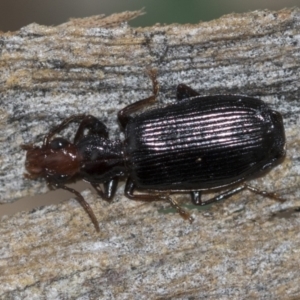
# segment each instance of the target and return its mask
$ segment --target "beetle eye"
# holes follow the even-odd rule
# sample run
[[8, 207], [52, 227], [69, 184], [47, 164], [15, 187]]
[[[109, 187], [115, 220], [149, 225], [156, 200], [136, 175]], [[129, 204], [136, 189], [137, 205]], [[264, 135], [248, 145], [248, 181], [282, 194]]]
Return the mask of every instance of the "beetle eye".
[[62, 148], [66, 147], [69, 143], [68, 141], [62, 138], [57, 138], [53, 139], [50, 143], [50, 145], [51, 149], [56, 150], [62, 149]]

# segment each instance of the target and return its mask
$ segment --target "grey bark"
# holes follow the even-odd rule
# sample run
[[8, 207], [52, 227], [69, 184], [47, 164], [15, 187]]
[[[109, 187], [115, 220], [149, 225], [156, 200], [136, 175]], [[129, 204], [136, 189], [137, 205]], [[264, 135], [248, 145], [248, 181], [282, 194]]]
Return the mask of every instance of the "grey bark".
[[[255, 299], [299, 299], [300, 257], [299, 213], [295, 210], [299, 205], [299, 151], [300, 19], [300, 9], [291, 9], [277, 12], [257, 11], [244, 14], [232, 14], [207, 23], [132, 28], [125, 22], [141, 12], [117, 14], [106, 18], [102, 16], [74, 20], [56, 27], [49, 27], [32, 24], [18, 31], [0, 34], [0, 139], [1, 143], [0, 164], [0, 193], [2, 203], [12, 202], [23, 196], [46, 192], [47, 187], [44, 181], [30, 181], [23, 178], [25, 153], [19, 149], [21, 144], [41, 142], [45, 133], [53, 126], [70, 115], [81, 113], [93, 114], [107, 124], [112, 138], [122, 137], [116, 119], [116, 112], [128, 104], [151, 95], [151, 82], [147, 74], [149, 69], [157, 69], [160, 86], [159, 103], [165, 104], [175, 97], [176, 85], [180, 83], [188, 84], [202, 94], [242, 94], [261, 98], [283, 114], [286, 130], [288, 154], [284, 162], [265, 176], [250, 183], [265, 190], [276, 191], [288, 200], [283, 204], [245, 192], [204, 211], [192, 210], [195, 220], [192, 225], [169, 211], [167, 203], [137, 203], [122, 197], [122, 186], [118, 191], [115, 201], [109, 205], [85, 190], [84, 195], [93, 208], [100, 222], [101, 232], [97, 234], [88, 217], [74, 199], [60, 205], [47, 207], [30, 213], [25, 212], [1, 219], [0, 234], [0, 298], [56, 299], [83, 298], [120, 299]], [[186, 197], [180, 196], [179, 201], [188, 204]]]

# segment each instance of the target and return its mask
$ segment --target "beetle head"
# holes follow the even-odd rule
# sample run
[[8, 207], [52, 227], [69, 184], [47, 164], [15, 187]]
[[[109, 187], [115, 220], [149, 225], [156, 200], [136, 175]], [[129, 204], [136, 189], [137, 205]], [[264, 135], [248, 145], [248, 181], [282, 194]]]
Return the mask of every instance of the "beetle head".
[[69, 178], [79, 172], [80, 166], [80, 159], [76, 148], [73, 144], [66, 140], [62, 138], [56, 138], [49, 142], [39, 147], [31, 145], [22, 145], [22, 149], [27, 151], [25, 166], [28, 173], [24, 175], [30, 179], [34, 179], [39, 177], [54, 178], [58, 179]]

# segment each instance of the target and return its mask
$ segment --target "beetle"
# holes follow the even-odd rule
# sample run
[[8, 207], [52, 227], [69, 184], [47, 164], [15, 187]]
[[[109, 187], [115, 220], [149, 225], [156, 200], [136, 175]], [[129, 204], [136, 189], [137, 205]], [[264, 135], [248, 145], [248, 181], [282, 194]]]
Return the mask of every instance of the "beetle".
[[[284, 202], [276, 193], [261, 191], [245, 183], [250, 178], [259, 176], [277, 164], [284, 158], [286, 151], [285, 135], [282, 116], [279, 112], [272, 110], [262, 100], [244, 96], [228, 95], [201, 96], [195, 91], [182, 83], [177, 86], [177, 102], [161, 108], [154, 108], [140, 112], [147, 106], [155, 102], [158, 92], [158, 84], [154, 72], [150, 75], [153, 83], [153, 95], [123, 108], [118, 114], [118, 119], [125, 133], [125, 140], [109, 140], [107, 127], [93, 115], [79, 115], [71, 116], [55, 127], [45, 137], [42, 146], [22, 145], [23, 149], [27, 151], [25, 167], [28, 172], [26, 176], [31, 179], [43, 176], [52, 187], [66, 189], [75, 194], [79, 202], [88, 213], [97, 231], [99, 231], [99, 225], [93, 211], [79, 192], [66, 186], [65, 183], [77, 177], [84, 179], [94, 187], [102, 199], [111, 201], [115, 194], [119, 179], [126, 176], [125, 194], [129, 199], [147, 201], [165, 200], [170, 202], [183, 217], [192, 221], [192, 217], [168, 194], [179, 192], [189, 192], [194, 205], [206, 205], [229, 197], [245, 189]], [[55, 136], [72, 122], [78, 122], [79, 126], [73, 142]], [[201, 200], [201, 192], [228, 188], [224, 192], [206, 201]], [[136, 189], [144, 191], [144, 194], [135, 194]]]

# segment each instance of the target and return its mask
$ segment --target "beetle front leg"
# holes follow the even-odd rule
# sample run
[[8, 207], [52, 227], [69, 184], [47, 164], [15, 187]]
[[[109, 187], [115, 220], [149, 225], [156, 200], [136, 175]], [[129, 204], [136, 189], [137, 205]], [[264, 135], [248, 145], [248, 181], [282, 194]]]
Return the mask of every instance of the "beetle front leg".
[[84, 209], [89, 216], [97, 232], [100, 232], [99, 224], [95, 215], [92, 209], [89, 204], [85, 201], [82, 195], [77, 191], [62, 184], [56, 183], [50, 183], [50, 185], [56, 188], [60, 188], [68, 191], [76, 195], [76, 199], [79, 203]]
[[116, 192], [117, 187], [118, 183], [118, 177], [114, 178], [109, 181], [103, 183], [104, 192], [99, 185], [91, 182], [90, 183], [95, 189], [100, 197], [105, 200], [109, 202], [112, 200]]
[[130, 178], [128, 178], [125, 187], [125, 195], [130, 199], [138, 201], [148, 201], [146, 202], [157, 201], [162, 200], [167, 201], [174, 207], [183, 219], [187, 220], [191, 223], [192, 223], [194, 219], [193, 218], [190, 214], [190, 213], [180, 207], [178, 203], [168, 195], [148, 194], [139, 194], [137, 195], [133, 194], [135, 188], [135, 184], [133, 182]]
[[184, 84], [180, 84], [177, 86], [177, 90], [176, 94], [177, 100], [181, 100], [186, 99], [192, 97], [199, 96], [200, 94], [188, 86]]
[[66, 126], [73, 122], [77, 122], [82, 120], [87, 116], [85, 115], [74, 115], [76, 116], [72, 116], [66, 119], [60, 124], [51, 129], [47, 135], [45, 137], [43, 143], [45, 145], [49, 144], [50, 139], [56, 134], [63, 130]]
[[99, 120], [93, 116], [91, 115], [86, 115], [81, 121], [81, 122], [75, 136], [74, 141], [75, 145], [83, 136], [84, 132], [87, 128], [89, 130], [89, 134], [93, 134], [97, 135], [106, 139], [108, 138], [108, 131], [106, 126]]
[[159, 85], [156, 77], [157, 75], [156, 71], [155, 70], [151, 70], [150, 72], [149, 70], [149, 75], [152, 81], [153, 91], [153, 95], [147, 98], [138, 101], [134, 103], [129, 105], [118, 112], [118, 118], [119, 122], [123, 128], [124, 130], [132, 114], [142, 109], [146, 106], [148, 106], [155, 103], [156, 102], [156, 98], [159, 90]]

